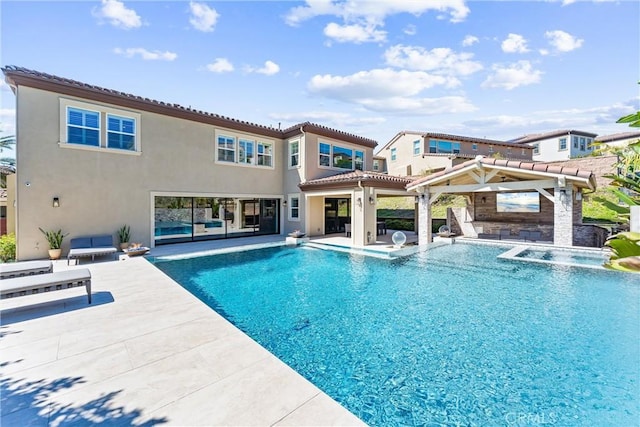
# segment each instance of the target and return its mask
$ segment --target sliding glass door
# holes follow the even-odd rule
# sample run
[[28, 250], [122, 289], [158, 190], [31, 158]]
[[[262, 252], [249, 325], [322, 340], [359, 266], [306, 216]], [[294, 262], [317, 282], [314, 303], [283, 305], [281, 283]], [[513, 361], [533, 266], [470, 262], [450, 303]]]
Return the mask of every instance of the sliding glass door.
[[227, 198], [187, 197], [155, 196], [155, 219], [154, 236], [156, 245], [170, 243], [217, 239], [279, 233], [279, 199]]

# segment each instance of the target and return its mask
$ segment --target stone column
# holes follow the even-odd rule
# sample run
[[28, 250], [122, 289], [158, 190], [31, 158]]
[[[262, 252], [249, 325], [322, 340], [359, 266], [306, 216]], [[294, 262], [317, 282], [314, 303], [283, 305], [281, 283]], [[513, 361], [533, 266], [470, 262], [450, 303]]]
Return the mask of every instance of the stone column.
[[424, 194], [419, 195], [418, 200], [418, 242], [420, 246], [432, 243], [432, 219], [431, 206], [429, 201], [430, 197], [430, 193], [426, 190]]
[[572, 187], [569, 186], [565, 187], [554, 187], [554, 245], [563, 246], [573, 246], [573, 194]]

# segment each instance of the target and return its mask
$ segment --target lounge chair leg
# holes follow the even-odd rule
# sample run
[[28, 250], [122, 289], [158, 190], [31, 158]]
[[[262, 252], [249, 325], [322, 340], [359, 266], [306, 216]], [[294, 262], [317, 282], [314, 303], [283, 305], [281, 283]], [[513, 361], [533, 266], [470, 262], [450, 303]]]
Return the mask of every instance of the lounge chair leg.
[[88, 297], [88, 304], [90, 304], [92, 303], [91, 286], [91, 282], [89, 281], [87, 281], [86, 286], [85, 284]]

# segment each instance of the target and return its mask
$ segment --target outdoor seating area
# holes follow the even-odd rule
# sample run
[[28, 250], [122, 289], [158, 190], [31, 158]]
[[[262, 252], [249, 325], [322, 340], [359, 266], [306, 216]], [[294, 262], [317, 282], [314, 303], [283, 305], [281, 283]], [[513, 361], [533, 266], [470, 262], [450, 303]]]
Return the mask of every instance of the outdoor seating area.
[[478, 237], [479, 239], [520, 241], [529, 242], [538, 242], [542, 240], [542, 232], [538, 230], [527, 230], [523, 229], [519, 230], [517, 234], [512, 234], [511, 229], [500, 229], [498, 233], [478, 233]]
[[0, 299], [32, 295], [53, 291], [69, 289], [81, 286], [85, 286], [88, 298], [88, 303], [91, 304], [91, 274], [89, 270], [85, 268], [53, 272], [53, 265], [51, 261], [29, 261], [10, 264], [2, 264], [2, 277], [0, 281]]
[[70, 240], [70, 249], [67, 258], [67, 262], [68, 266], [71, 259], [75, 259], [77, 264], [79, 263], [79, 259], [85, 257], [91, 257], [92, 261], [95, 260], [95, 256], [99, 256], [113, 254], [117, 254], [117, 248], [113, 246], [113, 237], [110, 235], [97, 235], [95, 236], [90, 236], [74, 238]]

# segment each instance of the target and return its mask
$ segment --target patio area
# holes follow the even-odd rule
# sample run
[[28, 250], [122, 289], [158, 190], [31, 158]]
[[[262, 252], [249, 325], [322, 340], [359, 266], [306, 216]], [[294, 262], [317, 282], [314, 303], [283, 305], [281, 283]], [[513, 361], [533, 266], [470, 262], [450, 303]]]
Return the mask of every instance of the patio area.
[[[5, 426], [51, 426], [102, 423], [110, 425], [364, 425], [360, 420], [197, 299], [140, 256], [119, 261], [104, 260], [67, 267], [66, 261], [54, 262], [54, 271], [88, 267], [92, 274], [93, 304], [87, 305], [84, 288], [2, 300], [0, 338], [0, 370], [2, 378], [1, 424]], [[153, 249], [150, 255], [157, 256], [212, 253], [248, 244], [273, 245], [283, 243], [284, 236], [265, 236], [261, 238], [237, 239], [162, 246]]]

